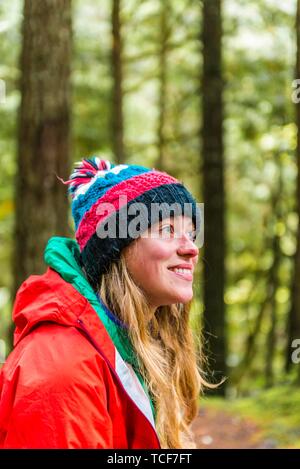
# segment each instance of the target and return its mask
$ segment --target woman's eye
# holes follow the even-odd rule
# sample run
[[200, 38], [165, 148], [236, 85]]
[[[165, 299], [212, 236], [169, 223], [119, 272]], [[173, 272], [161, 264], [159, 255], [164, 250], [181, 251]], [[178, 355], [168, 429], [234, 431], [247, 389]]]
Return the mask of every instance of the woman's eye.
[[161, 232], [165, 234], [170, 234], [174, 233], [174, 229], [172, 225], [166, 225], [162, 227], [161, 228]]
[[[175, 234], [175, 229], [173, 225], [164, 225], [159, 230], [162, 235], [162, 236], [169, 237], [171, 236], [169, 235], [175, 235], [175, 237], [179, 237], [181, 236], [179, 232]], [[196, 240], [196, 232], [197, 231], [193, 230], [186, 233], [189, 238], [192, 242], [195, 242]]]

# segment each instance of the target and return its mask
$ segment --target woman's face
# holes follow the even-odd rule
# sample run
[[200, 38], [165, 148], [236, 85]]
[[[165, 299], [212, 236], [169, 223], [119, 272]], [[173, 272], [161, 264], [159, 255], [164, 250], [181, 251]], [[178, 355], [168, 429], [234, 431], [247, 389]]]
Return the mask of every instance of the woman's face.
[[192, 221], [189, 217], [181, 216], [166, 219], [154, 225], [131, 245], [124, 249], [124, 255], [128, 270], [136, 283], [143, 290], [146, 295], [150, 305], [155, 308], [164, 305], [168, 305], [176, 303], [187, 303], [192, 299], [193, 295], [193, 289], [192, 289], [194, 269], [198, 259], [198, 249], [194, 243], [195, 233], [193, 227]]

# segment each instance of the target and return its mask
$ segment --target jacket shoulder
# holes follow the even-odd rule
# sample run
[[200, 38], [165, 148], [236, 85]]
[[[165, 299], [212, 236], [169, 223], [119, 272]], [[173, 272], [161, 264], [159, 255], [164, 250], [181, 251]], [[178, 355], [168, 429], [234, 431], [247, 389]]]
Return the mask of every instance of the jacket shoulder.
[[45, 323], [38, 326], [22, 339], [10, 355], [1, 371], [0, 384], [0, 447], [35, 448], [112, 448], [112, 422], [108, 410], [108, 390], [112, 384], [108, 367], [105, 361], [78, 329], [49, 323]]
[[62, 383], [82, 374], [101, 374], [105, 361], [92, 345], [76, 327], [65, 326], [49, 322], [41, 323], [19, 342], [8, 358], [3, 371], [8, 371], [18, 366], [21, 372], [20, 379], [25, 377], [27, 371], [30, 376], [26, 376], [26, 382], [41, 382], [45, 381]]

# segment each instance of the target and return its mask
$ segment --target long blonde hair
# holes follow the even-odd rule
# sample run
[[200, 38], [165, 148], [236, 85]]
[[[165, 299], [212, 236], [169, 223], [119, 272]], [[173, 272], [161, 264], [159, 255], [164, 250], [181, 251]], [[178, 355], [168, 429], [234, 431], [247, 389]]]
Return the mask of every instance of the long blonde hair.
[[198, 398], [204, 386], [213, 387], [206, 382], [202, 376], [200, 370], [201, 360], [199, 347], [196, 348], [192, 332], [189, 326], [189, 315], [190, 305], [176, 304], [160, 307], [154, 312], [150, 309], [143, 291], [133, 280], [127, 268], [123, 253], [119, 261], [111, 264], [109, 272], [101, 277], [99, 293], [102, 300], [121, 321], [127, 325], [130, 338], [140, 366], [140, 371], [149, 391], [154, 403], [156, 414], [156, 429], [162, 448], [196, 448], [190, 426], [198, 411]]

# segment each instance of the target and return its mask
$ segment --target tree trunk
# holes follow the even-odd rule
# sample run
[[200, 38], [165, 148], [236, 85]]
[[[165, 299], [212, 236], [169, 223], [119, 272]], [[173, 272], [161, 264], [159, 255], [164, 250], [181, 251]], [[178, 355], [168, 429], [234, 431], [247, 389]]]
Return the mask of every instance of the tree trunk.
[[[294, 258], [294, 271], [291, 292], [291, 306], [288, 318], [288, 335], [286, 359], [286, 367], [287, 371], [291, 368], [292, 362], [291, 363], [292, 348], [291, 348], [293, 340], [300, 338], [300, 281], [299, 283], [300, 275], [300, 104], [296, 104], [296, 111], [297, 139], [296, 157], [297, 165], [297, 178], [296, 199], [296, 203], [298, 216], [297, 239], [296, 250]], [[300, 78], [300, 0], [297, 0], [296, 29], [297, 46], [296, 53], [296, 78]], [[298, 364], [299, 371], [299, 378], [300, 376], [300, 366]]]
[[[249, 333], [245, 341], [245, 350], [244, 355], [238, 367], [234, 371], [231, 375], [231, 382], [237, 384], [235, 385], [240, 385], [243, 378], [245, 374], [249, 371], [257, 349], [255, 348], [256, 342], [255, 342], [260, 331], [262, 322], [266, 313], [270, 300], [270, 293], [268, 290], [266, 297], [261, 305], [252, 330]], [[267, 279], [268, 285], [269, 283], [269, 279]]]
[[39, 274], [45, 271], [43, 252], [48, 239], [53, 235], [69, 236], [68, 217], [68, 200], [65, 186], [59, 182], [56, 175], [67, 179], [70, 169], [70, 88], [71, 32], [71, 0], [25, 0], [23, 26], [22, 30], [23, 40], [20, 65], [21, 71], [21, 102], [19, 114], [15, 204], [16, 208], [15, 229], [15, 247], [13, 261], [13, 273], [14, 277], [13, 298], [21, 283], [31, 274]]
[[[221, 0], [203, 0], [203, 16], [202, 39], [203, 48], [202, 109], [203, 116], [202, 135], [203, 169], [203, 189], [205, 209], [204, 242], [204, 302], [205, 306], [204, 317], [204, 335], [208, 345], [206, 349], [213, 360], [210, 366], [218, 378], [226, 374], [226, 341], [225, 318], [224, 290], [225, 278], [224, 262], [225, 256], [225, 210], [223, 146], [223, 87], [222, 64], [222, 25]], [[224, 385], [217, 389], [220, 394], [224, 394], [225, 390]]]
[[166, 111], [167, 77], [167, 45], [170, 32], [168, 26], [168, 18], [170, 6], [169, 2], [166, 0], [161, 0], [160, 27], [160, 39], [159, 62], [159, 99], [158, 103], [159, 107], [159, 114], [157, 134], [158, 134], [158, 160], [157, 169], [161, 170], [165, 170], [165, 129]]
[[123, 84], [122, 59], [122, 40], [121, 31], [120, 8], [121, 0], [113, 0], [112, 11], [112, 58], [111, 56], [113, 82], [112, 97], [112, 146], [114, 155], [118, 164], [122, 164], [125, 160], [123, 120], [123, 92], [122, 88]]
[[[270, 273], [269, 287], [271, 291], [270, 300], [270, 324], [267, 336], [266, 349], [265, 374], [266, 382], [266, 387], [270, 387], [273, 385], [274, 377], [273, 366], [275, 358], [276, 342], [276, 334], [277, 316], [276, 312], [277, 308], [276, 298], [276, 294], [279, 284], [279, 270], [281, 257], [280, 242], [280, 236], [275, 232], [273, 236], [272, 245], [273, 261]], [[274, 225], [277, 221], [282, 219], [280, 208], [280, 199], [282, 192], [282, 169], [280, 164], [279, 170], [280, 172], [279, 178], [278, 193], [276, 193], [273, 202], [273, 213], [275, 214]]]

